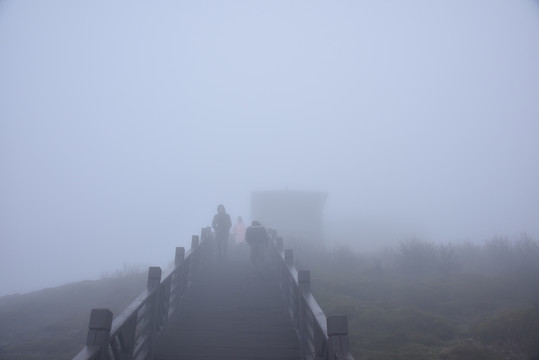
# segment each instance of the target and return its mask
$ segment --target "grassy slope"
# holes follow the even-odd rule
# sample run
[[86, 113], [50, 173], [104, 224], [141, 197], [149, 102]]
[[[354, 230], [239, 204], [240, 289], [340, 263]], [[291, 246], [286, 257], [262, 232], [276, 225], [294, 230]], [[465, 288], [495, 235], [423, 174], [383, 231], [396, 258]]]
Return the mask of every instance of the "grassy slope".
[[0, 297], [0, 359], [15, 359], [19, 360], [36, 359], [70, 359], [80, 351], [85, 341], [90, 312], [91, 308], [109, 308], [116, 316], [144, 289], [146, 274], [138, 273], [124, 276], [112, 277], [94, 281], [83, 281], [21, 295], [13, 295]]
[[477, 274], [470, 274], [405, 276], [395, 269], [382, 269], [365, 259], [348, 253], [339, 255], [324, 253], [303, 261], [312, 271], [312, 285], [313, 293], [327, 314], [348, 314], [352, 351], [355, 357], [363, 360], [408, 359], [482, 359], [486, 360], [511, 359], [539, 359], [539, 308], [536, 302], [537, 290], [539, 286], [539, 274], [515, 272], [489, 276]]
[[[539, 356], [539, 271], [507, 271], [488, 276], [480, 273], [459, 272], [452, 275], [428, 274], [405, 275], [397, 268], [382, 266], [372, 259], [357, 255], [350, 251], [317, 252], [302, 248], [296, 253], [303, 254], [301, 267], [311, 269], [312, 290], [326, 314], [346, 314], [349, 318], [352, 351], [356, 358], [364, 360], [408, 359], [475, 360], [521, 359], [538, 360]], [[116, 315], [141, 292], [145, 284], [146, 274], [140, 273], [127, 276], [106, 278], [98, 281], [85, 281], [23, 295], [0, 297], [0, 359], [71, 359], [83, 346], [91, 308], [109, 308]]]

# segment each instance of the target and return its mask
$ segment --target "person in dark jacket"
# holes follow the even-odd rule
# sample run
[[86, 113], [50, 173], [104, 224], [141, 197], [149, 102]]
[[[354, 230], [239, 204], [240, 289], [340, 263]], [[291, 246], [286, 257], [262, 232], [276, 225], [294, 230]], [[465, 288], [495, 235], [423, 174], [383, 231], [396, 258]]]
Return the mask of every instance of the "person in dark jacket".
[[224, 206], [220, 204], [217, 208], [217, 213], [214, 217], [212, 222], [212, 226], [215, 232], [215, 237], [217, 245], [217, 253], [218, 259], [226, 260], [227, 254], [227, 245], [229, 234], [230, 229], [232, 225], [230, 216], [226, 212]]
[[251, 253], [251, 263], [257, 273], [261, 273], [261, 267], [265, 260], [265, 250], [267, 246], [269, 241], [269, 237], [265, 227], [261, 225], [259, 221], [253, 221], [251, 226], [246, 229], [246, 242], [250, 245]]

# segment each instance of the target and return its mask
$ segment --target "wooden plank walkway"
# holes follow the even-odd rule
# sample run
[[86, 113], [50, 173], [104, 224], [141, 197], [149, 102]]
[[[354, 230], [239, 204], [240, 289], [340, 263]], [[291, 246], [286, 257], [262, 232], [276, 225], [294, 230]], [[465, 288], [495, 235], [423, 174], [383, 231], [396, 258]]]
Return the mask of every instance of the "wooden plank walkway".
[[179, 312], [172, 317], [156, 343], [154, 360], [188, 359], [201, 360], [220, 359], [224, 360], [241, 359], [257, 359], [300, 360], [299, 341], [285, 308], [278, 285], [270, 275], [260, 278], [255, 278], [248, 262], [244, 260], [231, 260], [224, 264], [209, 266], [199, 273], [185, 297]]

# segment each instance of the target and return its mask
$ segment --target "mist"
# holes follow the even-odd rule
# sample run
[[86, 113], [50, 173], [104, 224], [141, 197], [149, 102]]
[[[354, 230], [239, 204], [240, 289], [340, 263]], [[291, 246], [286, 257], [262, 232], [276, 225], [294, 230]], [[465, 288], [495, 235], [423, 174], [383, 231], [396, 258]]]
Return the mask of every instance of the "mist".
[[355, 241], [359, 247], [374, 248], [414, 236], [438, 242], [465, 240], [483, 241], [493, 236], [539, 236], [539, 10], [536, 1], [366, 1], [329, 3], [308, 1], [86, 2], [59, 1], [29, 2], [2, 0], [0, 8], [0, 295], [27, 291], [98, 276], [130, 264], [167, 266], [173, 259], [175, 246], [189, 247], [191, 235], [209, 225], [219, 203], [234, 217], [239, 215], [250, 221], [250, 191], [291, 189], [327, 192], [325, 241]]

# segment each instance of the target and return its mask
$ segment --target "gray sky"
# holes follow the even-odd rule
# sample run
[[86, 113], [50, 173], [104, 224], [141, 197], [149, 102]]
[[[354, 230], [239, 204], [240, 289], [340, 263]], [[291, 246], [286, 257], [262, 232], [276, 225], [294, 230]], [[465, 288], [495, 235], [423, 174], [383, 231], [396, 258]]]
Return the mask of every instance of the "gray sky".
[[357, 241], [366, 246], [414, 235], [436, 241], [481, 240], [496, 235], [518, 236], [523, 231], [538, 240], [539, 236], [539, 6], [536, 0], [382, 1], [86, 1], [0, 1], [0, 294], [28, 291], [112, 272], [126, 264], [165, 265], [172, 260], [175, 246], [189, 246], [190, 236], [209, 224], [218, 203], [223, 203], [232, 216], [243, 215], [248, 221], [251, 190], [298, 189], [330, 192], [325, 212], [329, 237], [337, 227], [341, 234], [357, 234]]

